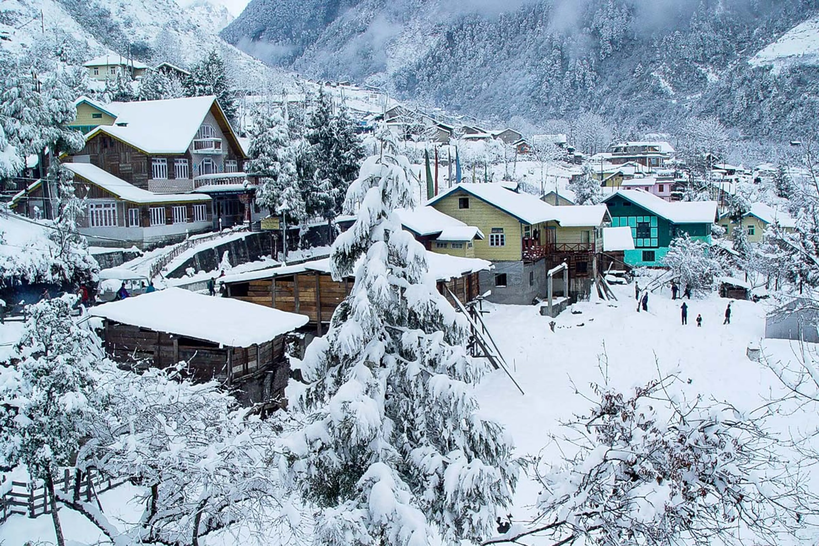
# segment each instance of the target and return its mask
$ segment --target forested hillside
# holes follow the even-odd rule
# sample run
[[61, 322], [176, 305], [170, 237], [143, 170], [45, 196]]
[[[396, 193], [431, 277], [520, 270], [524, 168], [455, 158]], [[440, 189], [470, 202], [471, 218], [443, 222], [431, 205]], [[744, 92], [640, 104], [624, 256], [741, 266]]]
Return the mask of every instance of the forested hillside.
[[796, 62], [777, 63], [775, 55], [754, 57], [794, 27], [817, 15], [817, 0], [568, 0], [455, 2], [444, 0], [409, 0], [397, 3], [384, 0], [252, 0], [245, 12], [221, 33], [226, 40], [269, 63], [290, 67], [314, 77], [357, 81], [385, 88], [404, 97], [478, 116], [507, 121], [517, 116], [537, 125], [585, 111], [602, 113], [624, 134], [635, 128], [665, 128], [693, 115], [719, 117], [726, 125], [739, 129], [745, 136], [780, 139], [803, 133], [819, 111], [816, 99], [819, 80], [815, 56], [795, 54]]

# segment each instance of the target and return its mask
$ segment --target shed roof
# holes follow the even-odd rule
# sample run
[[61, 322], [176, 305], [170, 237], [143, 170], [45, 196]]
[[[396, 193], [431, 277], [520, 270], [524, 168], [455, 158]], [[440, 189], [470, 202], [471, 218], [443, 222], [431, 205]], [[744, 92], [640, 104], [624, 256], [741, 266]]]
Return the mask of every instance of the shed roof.
[[161, 332], [184, 336], [232, 347], [247, 347], [269, 341], [306, 324], [309, 320], [307, 316], [282, 311], [233, 299], [207, 296], [177, 288], [158, 291], [95, 307], [90, 310], [91, 314], [108, 320]]
[[713, 223], [717, 216], [717, 203], [713, 201], [679, 202], [668, 202], [652, 194], [639, 190], [619, 190], [604, 198], [603, 202], [607, 203], [617, 196], [621, 197], [676, 224], [697, 223]]
[[118, 197], [122, 200], [137, 204], [186, 203], [199, 203], [211, 201], [210, 196], [198, 194], [157, 194], [137, 187], [117, 177], [90, 163], [63, 163], [63, 167], [87, 180], [91, 183]]
[[[468, 228], [473, 231], [477, 231], [477, 236], [482, 239], [484, 236], [479, 229], [469, 226], [463, 222], [444, 213], [430, 206], [424, 206], [411, 209], [397, 209], [395, 212], [399, 217], [404, 228], [421, 237], [434, 235], [443, 233], [445, 231], [450, 234], [459, 233], [464, 234], [467, 232], [463, 230], [459, 232], [452, 228]], [[473, 232], [473, 236], [468, 239], [458, 239], [461, 240], [471, 240], [476, 236]]]
[[635, 247], [631, 229], [630, 227], [608, 227], [603, 229], [603, 243], [604, 251], [608, 252], [617, 251], [634, 250]]
[[794, 228], [796, 225], [796, 221], [787, 213], [776, 209], [766, 204], [759, 202], [752, 204], [750, 211], [744, 216], [754, 216], [767, 224], [772, 224], [776, 223], [785, 228]]

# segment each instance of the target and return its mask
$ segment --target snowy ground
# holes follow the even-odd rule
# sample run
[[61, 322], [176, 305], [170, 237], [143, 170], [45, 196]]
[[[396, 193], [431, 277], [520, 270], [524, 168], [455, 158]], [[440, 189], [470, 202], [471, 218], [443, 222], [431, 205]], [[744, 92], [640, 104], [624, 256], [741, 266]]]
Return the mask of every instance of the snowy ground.
[[[608, 358], [608, 372], [611, 385], [627, 389], [658, 376], [658, 368], [664, 372], [678, 370], [681, 377], [691, 382], [683, 387], [687, 396], [702, 395], [732, 402], [741, 409], [751, 410], [761, 405], [769, 395], [782, 391], [772, 373], [744, 356], [748, 344], [763, 338], [766, 304], [738, 301], [733, 304], [732, 324], [723, 326], [723, 313], [728, 300], [712, 295], [705, 299], [689, 301], [689, 326], [680, 326], [679, 302], [671, 301], [669, 291], [651, 294], [648, 312], [637, 313], [632, 285], [612, 287], [620, 301], [578, 304], [574, 307], [580, 314], [565, 312], [557, 318], [555, 332], [550, 331], [549, 318], [540, 315], [536, 306], [487, 305], [486, 322], [518, 381], [527, 394], [522, 395], [502, 372], [494, 372], [485, 378], [478, 391], [483, 413], [503, 422], [514, 439], [518, 455], [534, 455], [541, 451], [553, 460], [557, 453], [556, 446], [549, 444], [549, 434], [561, 434], [559, 423], [587, 410], [591, 404], [575, 391], [590, 395], [590, 382], [602, 382], [598, 357], [605, 352]], [[49, 518], [43, 517], [33, 520], [15, 515], [0, 527], [0, 544], [11, 546], [22, 544], [22, 538], [54, 541]], [[530, 515], [539, 489], [533, 481], [521, 475], [512, 515], [518, 522], [525, 522]], [[92, 541], [92, 528], [63, 509], [68, 539]], [[792, 359], [792, 347], [788, 342], [767, 340], [762, 348], [776, 358]], [[778, 424], [783, 427], [808, 425], [812, 418], [793, 416]], [[136, 508], [126, 504], [117, 508], [126, 519]], [[234, 539], [211, 539], [204, 544], [234, 544]], [[695, 320], [698, 313], [703, 315], [703, 327], [697, 328]], [[127, 490], [120, 493], [121, 504], [130, 498]], [[526, 544], [539, 544], [535, 539]]]

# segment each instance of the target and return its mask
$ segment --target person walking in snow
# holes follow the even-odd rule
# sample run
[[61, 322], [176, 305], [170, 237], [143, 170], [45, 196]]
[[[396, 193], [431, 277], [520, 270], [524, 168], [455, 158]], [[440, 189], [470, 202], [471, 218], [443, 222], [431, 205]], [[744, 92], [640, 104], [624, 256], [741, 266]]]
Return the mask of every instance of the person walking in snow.
[[702, 318], [701, 314], [698, 314], [697, 319], [696, 317], [697, 327], [701, 327], [702, 325]]
[[648, 312], [648, 291], [645, 291], [645, 294], [643, 295], [642, 302], [642, 310]]
[[729, 325], [730, 324], [731, 312], [731, 302], [729, 302], [727, 307], [726, 308], [724, 316], [724, 320], [723, 324], [725, 325]]
[[671, 284], [672, 300], [676, 300], [677, 299], [678, 291], [678, 287], [674, 281], [673, 280]]
[[207, 288], [210, 296], [215, 296], [215, 277], [212, 277], [208, 280], [207, 284]]
[[640, 290], [639, 285], [636, 281], [635, 283], [635, 298], [638, 302], [640, 298]]
[[690, 301], [691, 295], [691, 291], [690, 287], [686, 286], [683, 295], [684, 298], [688, 298]]
[[681, 307], [681, 319], [682, 325], [687, 325], [687, 315], [688, 307], [687, 305], [684, 301]]

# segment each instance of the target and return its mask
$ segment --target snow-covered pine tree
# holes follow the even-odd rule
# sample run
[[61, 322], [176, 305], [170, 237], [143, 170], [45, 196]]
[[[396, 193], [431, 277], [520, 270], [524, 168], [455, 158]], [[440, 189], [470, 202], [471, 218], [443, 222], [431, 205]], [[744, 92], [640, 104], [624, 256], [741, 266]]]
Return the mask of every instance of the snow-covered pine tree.
[[57, 214], [53, 225], [55, 229], [48, 235], [57, 245], [59, 253], [51, 263], [52, 272], [59, 274], [59, 278], [70, 279], [74, 282], [85, 283], [96, 280], [100, 268], [96, 260], [88, 251], [87, 240], [78, 232], [77, 219], [83, 214], [86, 203], [75, 196], [73, 174], [58, 163], [53, 163], [49, 168], [48, 179], [56, 182], [57, 196]]
[[138, 86], [137, 96], [137, 100], [143, 101], [179, 98], [185, 96], [185, 91], [182, 82], [177, 78], [159, 71], [153, 70], [149, 70], [141, 79]]
[[288, 225], [296, 225], [306, 217], [305, 206], [300, 189], [296, 157], [296, 150], [288, 135], [287, 124], [279, 114], [263, 108], [256, 112], [253, 126], [250, 131], [251, 143], [248, 151], [250, 158], [248, 165], [249, 172], [260, 177], [260, 185], [257, 191], [256, 199], [259, 204], [269, 209], [274, 215], [285, 215]]
[[601, 186], [601, 182], [594, 177], [588, 167], [582, 176], [573, 178], [568, 185], [568, 189], [572, 191], [575, 195], [577, 205], [583, 205], [587, 204], [591, 205], [599, 203], [603, 197]]
[[42, 301], [27, 308], [27, 318], [23, 334], [15, 350], [14, 361], [0, 365], [0, 461], [2, 466], [16, 466], [25, 463], [33, 479], [43, 479], [47, 491], [58, 545], [63, 546], [64, 541], [57, 508], [53, 477], [60, 466], [70, 466], [85, 437], [96, 411], [94, 403], [92, 368], [94, 356], [91, 334], [76, 325], [69, 315], [77, 297], [66, 295], [60, 298]]
[[481, 376], [485, 368], [469, 358], [464, 346], [467, 334], [465, 321], [436, 290], [434, 278], [428, 274], [424, 247], [403, 229], [394, 209], [415, 206], [415, 190], [407, 177], [411, 166], [405, 157], [396, 155], [394, 143], [386, 141], [381, 155], [368, 158], [347, 193], [347, 207], [360, 206], [357, 220], [334, 244], [330, 258], [335, 279], [355, 274], [354, 290], [335, 311], [328, 334], [310, 344], [300, 368], [308, 386], [294, 401], [294, 420], [304, 425], [294, 430], [286, 443], [286, 462], [290, 477], [317, 509], [315, 535], [317, 543], [329, 545], [358, 544], [422, 545], [480, 539], [492, 531], [498, 509], [508, 507], [517, 477], [517, 463], [512, 459], [510, 442], [501, 426], [480, 416], [470, 388]]
[[212, 50], [202, 61], [191, 68], [190, 75], [184, 83], [186, 95], [190, 97], [211, 95], [215, 95], [219, 104], [230, 122], [234, 125], [237, 119], [238, 109], [236, 102], [236, 94], [232, 83], [227, 74], [223, 59], [216, 50]]
[[133, 84], [133, 80], [129, 74], [122, 70], [118, 70], [114, 78], [106, 80], [104, 95], [107, 101], [116, 102], [130, 102], [136, 100]]
[[315, 107], [308, 120], [305, 138], [311, 146], [312, 161], [315, 168], [314, 182], [308, 203], [311, 212], [327, 220], [331, 221], [342, 212], [348, 186], [358, 175], [360, 163], [364, 156], [363, 148], [359, 139], [355, 132], [355, 125], [349, 117], [345, 108], [341, 107], [334, 113], [331, 97], [320, 88]]

